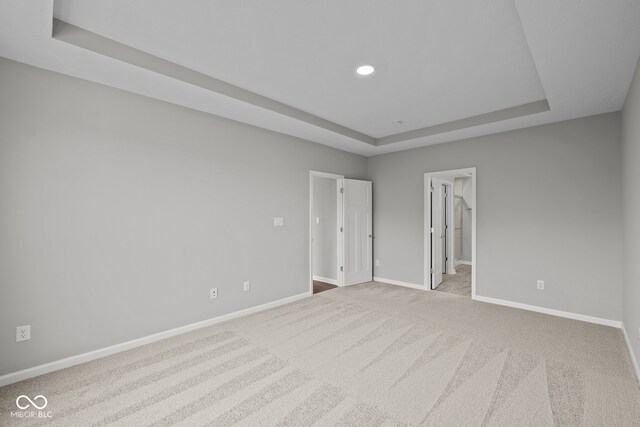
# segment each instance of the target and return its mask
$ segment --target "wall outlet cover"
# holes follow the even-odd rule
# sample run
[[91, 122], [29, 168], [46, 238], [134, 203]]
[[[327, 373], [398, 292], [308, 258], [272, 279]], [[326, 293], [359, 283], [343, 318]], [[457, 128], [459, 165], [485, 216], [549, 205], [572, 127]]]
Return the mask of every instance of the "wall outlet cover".
[[20, 326], [16, 327], [16, 342], [27, 341], [25, 340], [30, 340], [30, 325], [22, 325], [24, 326]]
[[210, 291], [210, 299], [217, 299], [218, 295], [218, 291], [217, 288], [211, 288]]
[[380, 260], [378, 259], [375, 260], [375, 265], [378, 266], [380, 265]]
[[245, 281], [243, 285], [244, 291], [246, 292], [250, 290], [250, 283], [249, 281]]
[[284, 218], [282, 217], [274, 217], [273, 221], [273, 225], [276, 227], [280, 227], [284, 226]]
[[545, 284], [543, 280], [538, 280], [537, 283], [537, 289], [540, 290], [544, 290], [545, 286]]

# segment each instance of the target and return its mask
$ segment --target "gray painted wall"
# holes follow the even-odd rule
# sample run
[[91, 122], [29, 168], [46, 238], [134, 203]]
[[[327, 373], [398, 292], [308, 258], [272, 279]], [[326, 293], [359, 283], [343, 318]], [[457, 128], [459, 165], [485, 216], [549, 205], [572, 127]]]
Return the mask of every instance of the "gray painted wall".
[[472, 211], [469, 207], [473, 207], [472, 194], [472, 182], [471, 178], [463, 178], [463, 198], [464, 200], [462, 216], [462, 230], [463, 260], [468, 261], [472, 261]]
[[[622, 194], [620, 113], [602, 115], [373, 157], [369, 158], [369, 178], [374, 181], [375, 243], [375, 258], [380, 259], [380, 266], [375, 268], [375, 276], [423, 285], [423, 173], [477, 166], [477, 291], [479, 295], [616, 320], [622, 319]], [[546, 291], [537, 291], [536, 279], [546, 280]]]
[[[366, 158], [77, 79], [0, 59], [0, 286], [0, 375], [309, 291], [309, 169], [330, 172], [366, 179]], [[26, 323], [32, 326], [32, 340], [16, 344], [15, 327]], [[275, 216], [285, 217], [285, 227], [272, 227]], [[218, 287], [219, 299], [209, 300], [209, 288]], [[243, 292], [243, 280], [251, 280], [251, 291]]]
[[622, 112], [622, 140], [624, 187], [623, 199], [624, 219], [624, 285], [623, 289], [624, 315], [623, 323], [628, 334], [636, 359], [640, 364], [640, 340], [639, 336], [640, 320], [640, 272], [637, 267], [640, 259], [640, 61], [636, 67], [634, 78]]
[[[319, 277], [337, 280], [337, 180], [333, 179], [314, 176], [313, 181], [314, 188], [313, 189], [314, 200], [313, 207], [314, 211], [313, 236], [314, 241], [313, 250], [313, 274]], [[319, 222], [315, 222], [316, 218]]]
[[[369, 159], [270, 132], [88, 82], [0, 59], [0, 258], [0, 375], [308, 291], [308, 170], [319, 170], [374, 181], [375, 237], [376, 276], [423, 284], [423, 172], [476, 166], [478, 171], [478, 294], [616, 320], [622, 319], [622, 192], [620, 114], [614, 113], [374, 157]], [[640, 197], [638, 187], [640, 79], [637, 74], [623, 113], [626, 234], [624, 320], [638, 354], [634, 333], [640, 325], [640, 294], [638, 272], [632, 269], [640, 249], [631, 237], [639, 234]], [[32, 340], [15, 344], [15, 325], [32, 324]], [[272, 227], [274, 216], [285, 216], [285, 228]], [[209, 301], [208, 290], [218, 286], [219, 300]], [[546, 291], [535, 290], [535, 279], [546, 280]], [[242, 292], [242, 281], [251, 280], [251, 292]]]
[[464, 177], [455, 178], [454, 192], [455, 196], [454, 203], [454, 221], [456, 229], [456, 245], [460, 246], [455, 260], [472, 261], [472, 212], [471, 208], [473, 204], [471, 199], [472, 195], [472, 178]]

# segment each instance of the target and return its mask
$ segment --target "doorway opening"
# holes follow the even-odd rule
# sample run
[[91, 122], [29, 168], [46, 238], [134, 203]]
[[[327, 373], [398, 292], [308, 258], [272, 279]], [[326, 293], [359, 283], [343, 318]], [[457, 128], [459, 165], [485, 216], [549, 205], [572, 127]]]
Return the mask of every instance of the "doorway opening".
[[312, 281], [311, 290], [314, 294], [337, 287], [339, 283], [339, 277], [338, 272], [340, 265], [338, 250], [340, 237], [339, 229], [342, 225], [339, 205], [341, 201], [339, 194], [339, 183], [343, 176], [316, 172], [311, 173], [311, 204], [310, 208], [311, 216], [311, 263]]
[[476, 257], [476, 210], [475, 206], [476, 180], [476, 168], [462, 169], [425, 173], [425, 284], [428, 289], [473, 297], [475, 300], [476, 290], [476, 271], [475, 267]]
[[372, 263], [373, 240], [372, 229], [372, 185], [370, 181], [347, 179], [340, 175], [314, 171], [310, 171], [310, 289], [313, 294], [339, 287], [372, 281], [373, 270]]

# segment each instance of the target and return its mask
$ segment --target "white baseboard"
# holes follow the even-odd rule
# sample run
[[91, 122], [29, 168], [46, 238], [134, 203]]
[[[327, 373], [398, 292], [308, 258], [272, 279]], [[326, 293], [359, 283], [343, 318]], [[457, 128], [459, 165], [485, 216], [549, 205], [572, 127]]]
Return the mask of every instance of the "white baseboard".
[[0, 387], [13, 383], [97, 359], [138, 347], [198, 329], [206, 327], [229, 320], [249, 315], [292, 302], [311, 296], [313, 294], [309, 291], [304, 293], [285, 298], [242, 310], [183, 326], [177, 328], [103, 348], [51, 362], [30, 368], [0, 376]]
[[640, 367], [638, 363], [638, 361], [633, 351], [633, 349], [627, 332], [624, 323], [622, 326], [622, 330], [625, 341], [631, 361], [635, 371], [636, 377], [640, 385]]
[[401, 286], [414, 289], [423, 290], [430, 290], [423, 285], [419, 285], [411, 283], [388, 279], [377, 277], [373, 277], [373, 280], [377, 282], [381, 282], [389, 284]]
[[472, 261], [461, 260], [457, 260], [455, 261], [454, 262], [454, 266], [461, 265], [472, 265]]
[[617, 328], [622, 328], [622, 322], [613, 320], [600, 318], [591, 316], [568, 312], [536, 306], [499, 299], [481, 296], [476, 295], [473, 299], [478, 301], [516, 308], [535, 312], [587, 322]]
[[338, 284], [336, 279], [332, 279], [314, 275], [313, 278], [314, 281], [319, 281], [334, 285], [337, 285]]

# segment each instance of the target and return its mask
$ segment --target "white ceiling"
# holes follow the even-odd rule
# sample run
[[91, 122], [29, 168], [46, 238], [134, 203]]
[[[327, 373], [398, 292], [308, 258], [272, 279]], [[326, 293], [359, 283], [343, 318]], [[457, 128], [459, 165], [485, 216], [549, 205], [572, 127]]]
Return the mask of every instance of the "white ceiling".
[[[403, 2], [372, 0], [330, 0], [316, 1], [282, 0], [217, 1], [203, 0], [185, 2], [165, 1], [129, 1], [88, 2], [84, 0], [56, 0], [54, 12], [56, 18], [297, 108], [377, 138], [540, 100], [545, 98], [513, 1], [470, 2], [466, 0], [448, 0]], [[376, 75], [361, 78], [354, 69], [364, 62], [376, 65]], [[401, 119], [404, 124], [400, 130], [391, 123]]]
[[[375, 0], [327, 1], [194, 0], [177, 2], [169, 0], [115, 0], [95, 2], [77, 0], [47, 0], [25, 0], [0, 3], [0, 56], [292, 135], [364, 155], [377, 154], [618, 110], [622, 107], [640, 50], [640, 2], [631, 0], [495, 0], [487, 2], [444, 0], [401, 2]], [[162, 73], [155, 69], [138, 66], [50, 37], [52, 17], [300, 110], [296, 115], [211, 90]], [[423, 136], [377, 146], [375, 139], [545, 100], [549, 101], [550, 111]], [[367, 78], [355, 75], [355, 67], [363, 62], [376, 65], [376, 72]], [[300, 119], [305, 112], [319, 120]], [[393, 127], [393, 120], [402, 120], [402, 127]]]

